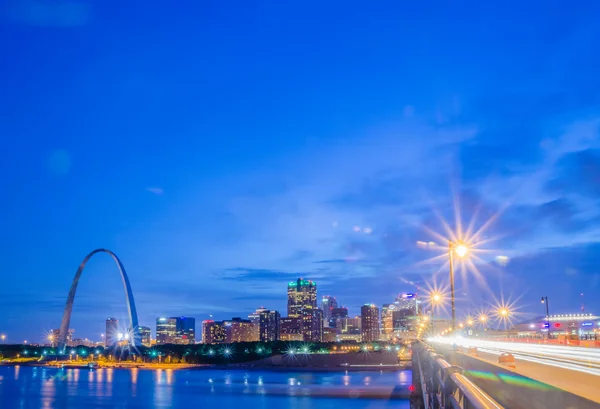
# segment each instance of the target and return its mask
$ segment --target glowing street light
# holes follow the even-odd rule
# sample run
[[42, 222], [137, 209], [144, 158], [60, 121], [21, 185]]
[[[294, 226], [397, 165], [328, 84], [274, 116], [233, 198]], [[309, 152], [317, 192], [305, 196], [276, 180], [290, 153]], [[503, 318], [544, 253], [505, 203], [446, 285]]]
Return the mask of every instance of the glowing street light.
[[2, 341], [3, 343], [6, 339], [6, 335], [5, 334], [1, 334], [0, 337], [0, 338]]
[[483, 324], [487, 321], [488, 318], [487, 315], [483, 314], [482, 313], [479, 317], [479, 321]]
[[470, 326], [472, 326], [474, 323], [473, 319], [471, 318], [470, 317], [467, 321], [467, 324]]
[[451, 295], [452, 321], [452, 329], [454, 330], [456, 327], [456, 321], [455, 298], [455, 288], [454, 277], [453, 258], [453, 254], [455, 251], [459, 258], [463, 258], [467, 254], [468, 250], [467, 246], [463, 243], [459, 241], [453, 241], [449, 240], [449, 259], [450, 273]]
[[434, 316], [433, 318], [434, 310], [435, 306], [440, 303], [442, 299], [442, 295], [438, 292], [434, 292], [431, 294], [432, 310], [431, 308], [432, 322], [432, 334], [435, 333], [434, 322]]

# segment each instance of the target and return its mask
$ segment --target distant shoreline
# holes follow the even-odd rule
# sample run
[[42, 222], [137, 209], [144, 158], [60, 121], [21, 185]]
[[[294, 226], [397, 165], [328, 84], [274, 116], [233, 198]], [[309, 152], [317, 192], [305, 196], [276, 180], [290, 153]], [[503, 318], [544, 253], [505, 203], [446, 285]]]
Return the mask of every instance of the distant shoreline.
[[101, 363], [95, 368], [88, 368], [88, 363], [84, 362], [76, 363], [63, 362], [62, 364], [48, 363], [35, 362], [7, 362], [0, 364], [0, 366], [28, 366], [59, 369], [63, 368], [68, 369], [117, 369], [165, 370], [234, 370], [257, 371], [287, 372], [291, 371], [298, 372], [370, 372], [377, 371], [390, 372], [406, 370], [411, 370], [410, 366], [403, 365], [391, 366], [374, 365], [356, 366], [333, 366], [329, 367], [307, 366], [279, 366], [247, 364], [185, 364], [154, 364], [134, 363], [108, 364]]

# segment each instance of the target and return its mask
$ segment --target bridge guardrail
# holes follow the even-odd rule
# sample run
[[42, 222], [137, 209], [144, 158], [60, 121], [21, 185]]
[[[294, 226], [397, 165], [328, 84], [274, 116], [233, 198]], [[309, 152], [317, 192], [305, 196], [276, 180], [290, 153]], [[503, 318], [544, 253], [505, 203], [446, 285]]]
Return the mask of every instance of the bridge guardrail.
[[500, 405], [462, 374], [462, 368], [451, 365], [427, 346], [420, 342], [413, 345], [413, 378], [417, 370], [417, 387], [422, 394], [425, 409], [451, 408], [456, 409], [504, 409]]

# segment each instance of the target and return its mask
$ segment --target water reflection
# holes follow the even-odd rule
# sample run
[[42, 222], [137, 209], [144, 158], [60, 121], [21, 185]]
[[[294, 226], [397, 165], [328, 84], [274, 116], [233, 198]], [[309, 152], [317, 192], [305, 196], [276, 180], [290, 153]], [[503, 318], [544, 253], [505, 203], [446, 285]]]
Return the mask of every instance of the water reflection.
[[[346, 409], [408, 409], [402, 401], [394, 401], [391, 407], [389, 399], [350, 399], [340, 397], [339, 388], [345, 388], [344, 396], [352, 396], [350, 385], [358, 386], [357, 391], [370, 388], [390, 390], [387, 386], [411, 383], [411, 372], [307, 373], [255, 371], [249, 372], [233, 370], [163, 370], [149, 371], [138, 369], [71, 369], [19, 367], [0, 367], [0, 408], [89, 409], [96, 407], [106, 409], [156, 409], [160, 408], [185, 409], [200, 407], [215, 407], [219, 409], [267, 409], [271, 408], [316, 409], [334, 409], [338, 407]], [[328, 399], [314, 399], [315, 393]]]

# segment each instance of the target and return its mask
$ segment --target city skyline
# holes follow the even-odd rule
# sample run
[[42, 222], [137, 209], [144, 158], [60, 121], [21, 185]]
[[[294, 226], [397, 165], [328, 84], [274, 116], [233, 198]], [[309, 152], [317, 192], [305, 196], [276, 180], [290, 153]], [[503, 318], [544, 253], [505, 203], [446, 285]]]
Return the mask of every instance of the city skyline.
[[[337, 297], [329, 295], [321, 296], [317, 293], [317, 282], [302, 277], [287, 283], [287, 312], [301, 311], [300, 315], [282, 316], [279, 311], [260, 306], [254, 312], [250, 311], [242, 317], [229, 317], [218, 320], [210, 319], [200, 320], [198, 329], [195, 323], [197, 317], [157, 317], [155, 326], [138, 325], [140, 338], [145, 340], [144, 345], [149, 345], [151, 337], [158, 344], [187, 344], [202, 343], [205, 335], [204, 323], [212, 323], [226, 326], [238, 322], [256, 323], [256, 340], [263, 338], [263, 328], [258, 325], [263, 312], [277, 314], [276, 326], [267, 331], [276, 331], [279, 337], [279, 318], [299, 320], [297, 330], [300, 340], [317, 342], [305, 334], [302, 325], [306, 311], [302, 304], [306, 305], [310, 314], [312, 308], [320, 312], [317, 317], [321, 324], [318, 337], [322, 337], [324, 328], [328, 328], [327, 319], [322, 309], [316, 309], [317, 300], [332, 302], [337, 307], [333, 310], [344, 310], [347, 317], [352, 317], [347, 307], [340, 305], [338, 309]], [[407, 328], [408, 318], [420, 320], [424, 317], [430, 317], [434, 308], [436, 320], [441, 320], [447, 323], [449, 318], [449, 294], [439, 292], [436, 288], [422, 293], [402, 292], [396, 294], [392, 303], [375, 304], [367, 302], [358, 308], [359, 313], [352, 318], [363, 322], [361, 327], [370, 328], [366, 334], [361, 330], [362, 342], [368, 342], [376, 340], [388, 340], [386, 335], [393, 331], [416, 331], [410, 324]], [[488, 304], [475, 311], [461, 311], [459, 318], [461, 325], [466, 325], [467, 320], [477, 319], [478, 315], [485, 314], [490, 320], [485, 324], [491, 328], [502, 330], [505, 321], [511, 326], [530, 325], [532, 318], [539, 320], [542, 315], [535, 313], [524, 314], [518, 311], [518, 306], [511, 304], [509, 312], [506, 306]], [[110, 316], [106, 321], [106, 331], [100, 334], [101, 340], [75, 334], [75, 328], [69, 328], [67, 339], [83, 341], [90, 344], [98, 342], [113, 346], [118, 342], [134, 339], [134, 332], [127, 332], [128, 322], [119, 324], [119, 320]], [[43, 334], [39, 340], [31, 337], [24, 343], [37, 344], [56, 344], [60, 333], [57, 328]], [[586, 320], [596, 316], [590, 313], [583, 313], [583, 306], [580, 314], [551, 314], [550, 317], [582, 317], [577, 319]], [[507, 321], [498, 315], [497, 308], [504, 308], [513, 318]], [[396, 318], [396, 312], [401, 313], [408, 308], [413, 311], [412, 315], [401, 314]], [[4, 336], [3, 343], [21, 343], [12, 339], [6, 341], [6, 334], [2, 332]], [[434, 306], [431, 300], [434, 296], [444, 298], [438, 300], [438, 305]], [[223, 336], [229, 339], [232, 335], [223, 328]], [[298, 291], [298, 295], [291, 296], [290, 289]], [[370, 311], [365, 318], [364, 313], [371, 310], [375, 311], [374, 316]], [[310, 323], [314, 318], [309, 318], [309, 332], [311, 327]], [[516, 313], [521, 318], [513, 319]], [[345, 332], [335, 331], [338, 335]], [[190, 328], [185, 322], [191, 322]], [[350, 339], [342, 337], [342, 341]]]
[[[317, 5], [217, 5], [192, 4], [185, 8], [121, 5], [117, 14], [107, 2], [93, 2], [60, 19], [58, 8], [43, 13], [14, 7], [0, 17], [4, 36], [19, 41], [0, 46], [3, 63], [0, 123], [3, 140], [2, 180], [0, 330], [10, 340], [37, 339], [58, 326], [70, 285], [81, 259], [93, 249], [106, 248], [120, 255], [135, 294], [140, 325], [152, 326], [157, 317], [193, 316], [199, 321], [244, 316], [261, 305], [284, 313], [281, 285], [300, 276], [319, 282], [319, 293], [333, 295], [354, 314], [364, 303], [389, 304], [398, 292], [448, 284], [447, 261], [429, 243], [445, 246], [449, 231], [485, 228], [480, 238], [484, 249], [473, 262], [479, 272], [457, 270], [457, 311], [476, 309], [487, 302], [515, 301], [524, 313], [544, 314], [539, 298], [548, 295], [552, 312], [600, 311], [600, 206], [600, 128], [598, 2], [562, 10], [555, 4], [510, 2], [492, 11], [481, 1], [464, 11], [450, 4], [430, 8], [426, 4], [390, 2], [362, 8], [335, 1]], [[100, 254], [91, 259], [79, 283], [70, 326], [82, 337], [99, 333], [107, 316], [127, 320], [121, 279], [108, 255]]]

